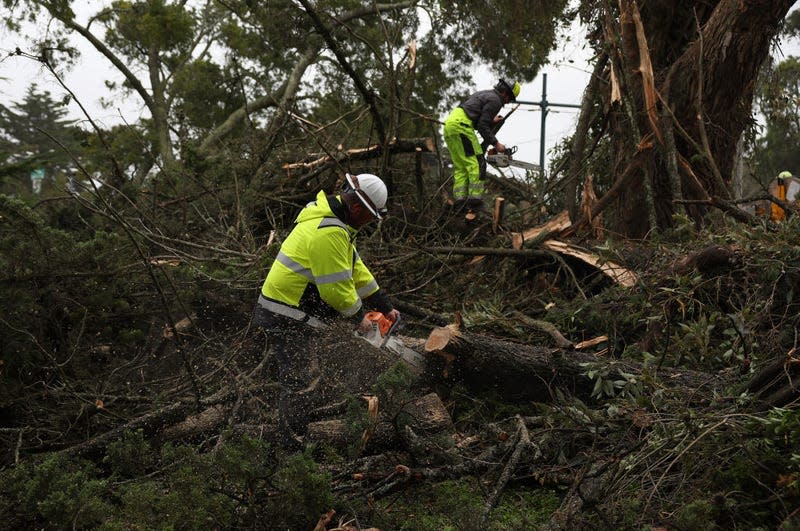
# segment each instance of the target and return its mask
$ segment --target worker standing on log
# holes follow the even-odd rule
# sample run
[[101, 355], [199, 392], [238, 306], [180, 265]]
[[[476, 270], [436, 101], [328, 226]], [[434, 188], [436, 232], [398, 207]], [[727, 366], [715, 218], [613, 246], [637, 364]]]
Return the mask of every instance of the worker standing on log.
[[368, 332], [372, 323], [362, 316], [365, 309], [376, 309], [395, 322], [400, 316], [360, 257], [355, 246], [355, 238], [360, 228], [386, 215], [387, 188], [380, 178], [372, 174], [346, 175], [345, 187], [340, 195], [327, 195], [323, 191], [297, 215], [294, 228], [284, 242], [264, 282], [254, 311], [253, 324], [264, 331], [278, 364], [278, 378], [283, 387], [279, 400], [279, 419], [282, 444], [291, 448], [299, 448], [307, 428], [309, 409], [313, 403], [319, 378], [319, 363], [309, 341], [337, 319], [349, 320], [360, 333]]
[[[453, 189], [454, 207], [457, 211], [466, 207], [469, 211], [477, 211], [483, 208], [484, 181], [481, 169], [484, 150], [492, 145], [499, 154], [507, 149], [495, 136], [496, 127], [504, 118], [498, 114], [504, 104], [515, 101], [520, 92], [520, 84], [516, 82], [510, 84], [501, 78], [493, 89], [475, 92], [450, 112], [444, 123], [444, 139], [448, 148], [453, 166]], [[484, 143], [479, 143], [475, 132], [476, 128], [481, 135]]]

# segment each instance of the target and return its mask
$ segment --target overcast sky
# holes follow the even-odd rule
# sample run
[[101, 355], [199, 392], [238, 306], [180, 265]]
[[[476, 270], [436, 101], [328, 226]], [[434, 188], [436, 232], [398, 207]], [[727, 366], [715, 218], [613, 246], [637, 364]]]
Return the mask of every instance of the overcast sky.
[[[149, 116], [137, 96], [130, 96], [124, 100], [118, 95], [111, 95], [104, 85], [105, 80], [120, 80], [121, 78], [103, 57], [81, 39], [82, 62], [72, 71], [64, 74], [65, 82], [87, 108], [94, 120], [105, 126], [117, 124], [124, 120], [132, 124], [141, 116]], [[545, 66], [534, 81], [522, 85], [519, 100], [537, 102], [542, 100], [542, 75], [547, 73], [547, 100], [550, 105], [557, 103], [579, 105], [583, 91], [590, 75], [589, 51], [584, 48], [581, 29], [576, 27], [570, 32], [576, 37], [562, 42], [550, 57], [550, 64]], [[30, 51], [25, 42], [15, 35], [0, 28], [0, 97], [4, 103], [21, 101], [27, 87], [34, 83], [44, 90], [49, 90], [59, 100], [65, 92], [47, 71], [33, 60], [9, 55], [18, 46], [25, 51]], [[539, 164], [541, 133], [541, 109], [536, 105], [522, 105], [510, 118], [497, 137], [508, 146], [518, 146], [517, 159]], [[546, 164], [550, 161], [550, 149], [574, 130], [579, 110], [575, 108], [550, 107], [546, 119], [545, 149]], [[490, 88], [496, 81], [485, 68], [473, 71], [474, 90]], [[69, 107], [71, 117], [82, 119], [79, 107], [73, 101]], [[112, 107], [105, 108], [100, 105], [101, 98], [117, 97]], [[785, 53], [797, 55], [797, 45], [785, 47]], [[75, 4], [86, 6], [92, 2], [86, 1]], [[508, 112], [512, 106], [506, 106], [503, 113]]]
[[[137, 96], [130, 96], [124, 100], [118, 95], [112, 96], [103, 84], [105, 80], [117, 80], [122, 79], [103, 57], [81, 39], [80, 49], [82, 54], [79, 65], [72, 71], [64, 73], [65, 82], [89, 111], [94, 120], [105, 126], [119, 124], [123, 119], [131, 124], [141, 116], [149, 116]], [[26, 41], [2, 28], [0, 33], [0, 96], [4, 103], [20, 101], [29, 86], [35, 82], [41, 90], [49, 90], [59, 100], [65, 92], [47, 71], [34, 60], [9, 55], [18, 46], [24, 51], [31, 51]], [[552, 55], [552, 64], [541, 71], [547, 74], [547, 100], [551, 103], [578, 104], [589, 76], [590, 66], [586, 64], [587, 54], [582, 48], [582, 39], [563, 43]], [[508, 146], [518, 145], [519, 150], [516, 158], [534, 163], [539, 163], [541, 112], [536, 105], [522, 105], [511, 117], [498, 136]], [[578, 109], [550, 108], [546, 121], [546, 147], [548, 151], [574, 128]], [[542, 101], [542, 78], [541, 74], [533, 82], [523, 84], [519, 100]], [[497, 81], [484, 69], [476, 69], [473, 73], [474, 90], [489, 88]], [[84, 119], [79, 108], [74, 102], [69, 105], [70, 117]], [[112, 107], [106, 108], [100, 105], [101, 98], [117, 97]], [[30, 32], [36, 34], [46, 30], [43, 26]], [[75, 3], [86, 7], [92, 2]], [[510, 110], [508, 105], [503, 112]]]

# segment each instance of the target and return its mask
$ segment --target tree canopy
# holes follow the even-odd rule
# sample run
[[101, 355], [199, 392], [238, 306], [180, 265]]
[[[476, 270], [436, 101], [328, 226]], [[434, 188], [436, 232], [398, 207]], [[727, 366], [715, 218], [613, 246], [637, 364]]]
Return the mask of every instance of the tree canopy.
[[[765, 196], [787, 214], [781, 224], [755, 216], [730, 186], [741, 167], [767, 181], [781, 165], [794, 165], [797, 58], [767, 62], [780, 31], [797, 32], [790, 0], [507, 2], [404, 0], [382, 3], [347, 0], [205, 1], [144, 0], [91, 6], [60, 0], [3, 0], [4, 21], [22, 42], [27, 20], [40, 21], [45, 29], [5, 61], [36, 61], [58, 81], [66, 68], [82, 69], [74, 44], [85, 41], [120, 73], [120, 84], [109, 83], [109, 98], [137, 98], [149, 114], [141, 120], [106, 128], [87, 112], [78, 123], [67, 117], [62, 99], [32, 86], [22, 101], [0, 106], [0, 445], [0, 520], [15, 528], [195, 528], [385, 529], [795, 528], [800, 494], [797, 331], [800, 326], [800, 236], [796, 204]], [[390, 350], [371, 348], [343, 321], [308, 346], [320, 352], [321, 403], [313, 412], [305, 452], [282, 447], [276, 413], [280, 390], [274, 353], [250, 322], [256, 295], [300, 209], [321, 191], [336, 193], [347, 171], [377, 173], [389, 184], [388, 217], [358, 232], [358, 253], [403, 316], [396, 338], [416, 353], [414, 370]], [[475, 87], [470, 73], [480, 63], [499, 76], [529, 81], [544, 63], [561, 30], [579, 16], [596, 57], [576, 128], [553, 167], [521, 176], [490, 170], [485, 178], [492, 209], [468, 220], [448, 203], [450, 172], [437, 118]], [[41, 195], [19, 189], [39, 167], [56, 174], [74, 168], [76, 173]], [[763, 134], [756, 128], [755, 112], [765, 114]], [[83, 98], [63, 84], [71, 103]]]

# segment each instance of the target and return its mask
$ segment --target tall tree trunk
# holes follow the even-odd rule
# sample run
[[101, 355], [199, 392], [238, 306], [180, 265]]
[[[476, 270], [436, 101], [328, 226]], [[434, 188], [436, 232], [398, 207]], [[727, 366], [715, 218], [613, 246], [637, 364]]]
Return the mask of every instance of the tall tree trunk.
[[[683, 199], [704, 200], [729, 197], [737, 143], [750, 118], [755, 82], [761, 65], [768, 55], [769, 47], [794, 0], [720, 0], [700, 3], [662, 0], [637, 4], [636, 0], [619, 0], [621, 16], [618, 24], [605, 29], [609, 45], [621, 34], [620, 44], [613, 58], [624, 96], [634, 109], [632, 114], [617, 106], [611, 116], [614, 174], [633, 173], [617, 200], [617, 228], [623, 234], [636, 237], [671, 226], [675, 186], [671, 182], [661, 122], [653, 118], [672, 113], [671, 127], [674, 138]], [[697, 223], [702, 222], [705, 210], [695, 208], [691, 211]], [[647, 204], [651, 196], [655, 213], [655, 228]], [[642, 24], [636, 25], [640, 7]], [[647, 79], [650, 64], [653, 76]], [[646, 156], [633, 157], [636, 152]]]
[[160, 63], [158, 50], [155, 46], [150, 49], [148, 60], [148, 66], [154, 105], [152, 110], [153, 115], [154, 128], [156, 133], [159, 150], [165, 169], [174, 166], [175, 158], [169, 132], [168, 115], [168, 111], [163, 82], [160, 71]]

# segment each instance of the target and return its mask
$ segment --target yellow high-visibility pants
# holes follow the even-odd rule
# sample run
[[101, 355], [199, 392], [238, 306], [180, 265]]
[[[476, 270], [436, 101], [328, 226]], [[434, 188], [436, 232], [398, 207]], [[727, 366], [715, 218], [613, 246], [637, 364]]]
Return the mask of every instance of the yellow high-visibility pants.
[[449, 151], [454, 171], [453, 196], [455, 200], [471, 198], [481, 199], [485, 190], [484, 182], [480, 178], [480, 166], [478, 158], [483, 152], [470, 120], [462, 108], [457, 107], [446, 118], [444, 126], [444, 139]]

